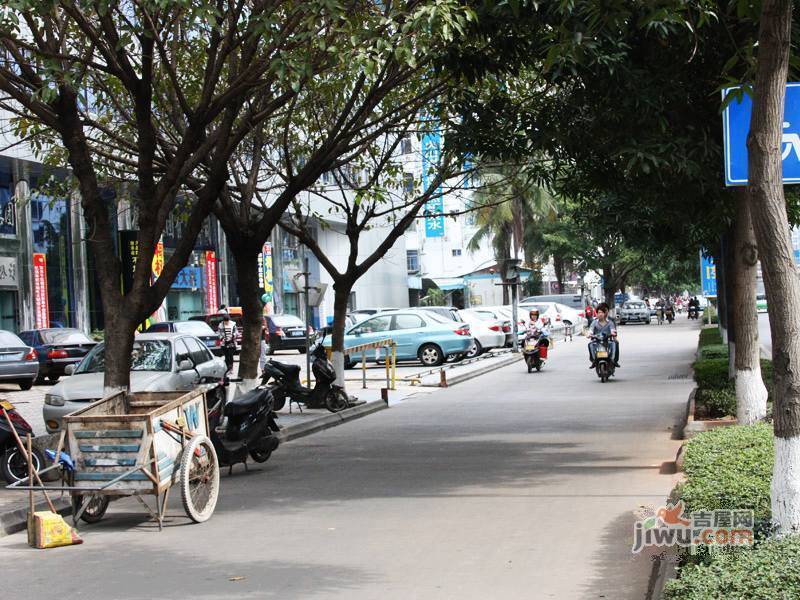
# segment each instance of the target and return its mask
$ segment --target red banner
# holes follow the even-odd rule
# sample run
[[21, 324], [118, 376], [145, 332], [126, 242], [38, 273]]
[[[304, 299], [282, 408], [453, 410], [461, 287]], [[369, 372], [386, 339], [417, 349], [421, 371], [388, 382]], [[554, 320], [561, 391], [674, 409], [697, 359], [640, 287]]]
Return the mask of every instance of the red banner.
[[206, 292], [206, 310], [207, 314], [212, 314], [218, 311], [218, 296], [217, 279], [216, 260], [215, 251], [205, 251], [205, 258]]
[[46, 267], [46, 255], [43, 253], [33, 253], [33, 273], [34, 303], [36, 326], [37, 329], [46, 328], [50, 327], [49, 320], [49, 308]]

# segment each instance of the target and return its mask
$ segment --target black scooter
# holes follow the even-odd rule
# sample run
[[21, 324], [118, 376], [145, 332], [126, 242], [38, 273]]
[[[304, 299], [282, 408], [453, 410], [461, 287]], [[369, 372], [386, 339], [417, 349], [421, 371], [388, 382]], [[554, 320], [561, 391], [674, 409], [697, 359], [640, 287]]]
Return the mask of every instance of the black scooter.
[[595, 354], [595, 370], [602, 383], [607, 382], [610, 377], [614, 375], [615, 367], [610, 345], [611, 340], [606, 333], [601, 337], [593, 336], [592, 341], [597, 344]]
[[[10, 424], [0, 410], [0, 457], [2, 461], [0, 465], [0, 472], [5, 480], [10, 484], [19, 481], [28, 477], [28, 462], [25, 456], [19, 449], [11, 428], [12, 426], [23, 441], [28, 433], [33, 437], [33, 429], [27, 422], [15, 409], [12, 404], [6, 401], [0, 401], [1, 405], [5, 408], [12, 425]], [[32, 447], [33, 459], [33, 467], [35, 471], [41, 470], [45, 465], [44, 457], [38, 449]]]
[[232, 400], [227, 400], [229, 380], [225, 379], [215, 388], [216, 399], [208, 414], [210, 437], [222, 466], [229, 466], [229, 474], [236, 463], [243, 463], [246, 469], [248, 456], [258, 463], [266, 462], [280, 443], [274, 433], [281, 430], [276, 421], [277, 416], [273, 409], [273, 397], [270, 389], [260, 386]]
[[338, 412], [350, 406], [349, 397], [341, 386], [334, 385], [336, 374], [332, 363], [328, 360], [326, 351], [323, 345], [324, 335], [310, 347], [309, 352], [313, 361], [311, 366], [315, 381], [314, 387], [310, 388], [302, 385], [300, 381], [301, 367], [272, 360], [266, 362], [262, 375], [262, 385], [266, 385], [271, 380], [270, 387], [275, 403], [275, 410], [280, 410], [285, 404], [287, 398], [292, 401], [302, 403], [308, 408], [326, 408], [332, 412]]
[[688, 318], [697, 320], [699, 315], [698, 314], [698, 307], [696, 306], [689, 306], [688, 311]]

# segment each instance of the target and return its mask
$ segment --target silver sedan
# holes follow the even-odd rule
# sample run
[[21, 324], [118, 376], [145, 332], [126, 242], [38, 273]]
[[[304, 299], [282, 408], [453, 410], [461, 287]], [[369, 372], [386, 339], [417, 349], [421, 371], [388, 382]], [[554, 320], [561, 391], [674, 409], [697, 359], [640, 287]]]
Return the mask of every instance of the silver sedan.
[[[133, 344], [130, 386], [132, 392], [155, 392], [188, 391], [193, 388], [200, 377], [224, 377], [226, 366], [223, 360], [214, 356], [199, 339], [191, 335], [175, 333], [153, 333], [138, 335]], [[68, 378], [53, 387], [45, 397], [43, 415], [47, 431], [52, 434], [60, 431], [62, 417], [86, 406], [88, 402], [99, 400], [103, 395], [104, 366], [105, 362], [104, 345], [99, 343], [81, 362]]]

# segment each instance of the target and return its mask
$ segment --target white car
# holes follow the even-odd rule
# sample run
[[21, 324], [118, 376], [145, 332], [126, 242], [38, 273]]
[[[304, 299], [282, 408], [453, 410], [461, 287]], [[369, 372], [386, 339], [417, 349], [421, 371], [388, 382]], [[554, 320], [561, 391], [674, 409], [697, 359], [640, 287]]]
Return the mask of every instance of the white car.
[[502, 323], [502, 329], [505, 335], [505, 341], [504, 346], [510, 346], [513, 338], [512, 323], [511, 317], [506, 315], [502, 308], [503, 307], [494, 307], [479, 306], [468, 309]]
[[[194, 335], [175, 333], [151, 333], [137, 336], [133, 343], [130, 383], [132, 392], [191, 391], [200, 377], [222, 378], [227, 370], [223, 359], [213, 356], [206, 346]], [[43, 415], [48, 434], [61, 432], [61, 420], [63, 416], [85, 407], [87, 403], [101, 399], [103, 395], [104, 367], [105, 362], [104, 345], [99, 343], [83, 359], [70, 376], [51, 388], [45, 396]]]
[[473, 345], [466, 355], [466, 358], [473, 358], [480, 355], [484, 352], [494, 348], [503, 348], [506, 342], [506, 334], [503, 329], [504, 322], [494, 318], [488, 314], [469, 309], [458, 311], [459, 318], [470, 325], [470, 332], [474, 339]]
[[[523, 304], [519, 305], [519, 311], [524, 311], [527, 320], [530, 311], [534, 309], [538, 310], [540, 317], [547, 317], [550, 321], [550, 330], [552, 335], [556, 335], [563, 332], [566, 323], [572, 323], [571, 318], [565, 318], [559, 310], [559, 304], [555, 302], [535, 302], [537, 303]], [[577, 324], [575, 333], [581, 333]], [[577, 319], [577, 317], [569, 316], [573, 319]]]

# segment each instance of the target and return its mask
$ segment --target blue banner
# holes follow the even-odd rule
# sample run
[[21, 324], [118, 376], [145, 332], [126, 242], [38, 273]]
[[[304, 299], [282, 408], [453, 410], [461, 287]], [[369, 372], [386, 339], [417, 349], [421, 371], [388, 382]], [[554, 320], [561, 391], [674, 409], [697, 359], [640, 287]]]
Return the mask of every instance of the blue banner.
[[[726, 186], [748, 185], [748, 154], [746, 142], [749, 133], [752, 108], [752, 97], [743, 93], [741, 100], [733, 99], [724, 110], [723, 115], [725, 169], [725, 182]], [[782, 139], [783, 183], [800, 183], [800, 83], [787, 83], [785, 94], [785, 102]], [[723, 99], [739, 89], [734, 87], [724, 89], [722, 93]]]
[[171, 287], [173, 289], [185, 289], [196, 290], [204, 288], [203, 271], [202, 267], [187, 266], [181, 269]]
[[[441, 137], [438, 131], [425, 133], [421, 141], [422, 151], [422, 176], [423, 190], [427, 191], [436, 176], [436, 171], [439, 165], [441, 150]], [[426, 237], [442, 237], [444, 233], [443, 198], [440, 185], [425, 205], [423, 212], [425, 219], [425, 231]]]
[[705, 297], [716, 298], [717, 296], [717, 288], [716, 269], [713, 258], [714, 257], [706, 256], [701, 253], [700, 261], [701, 269], [701, 279], [702, 293]]

